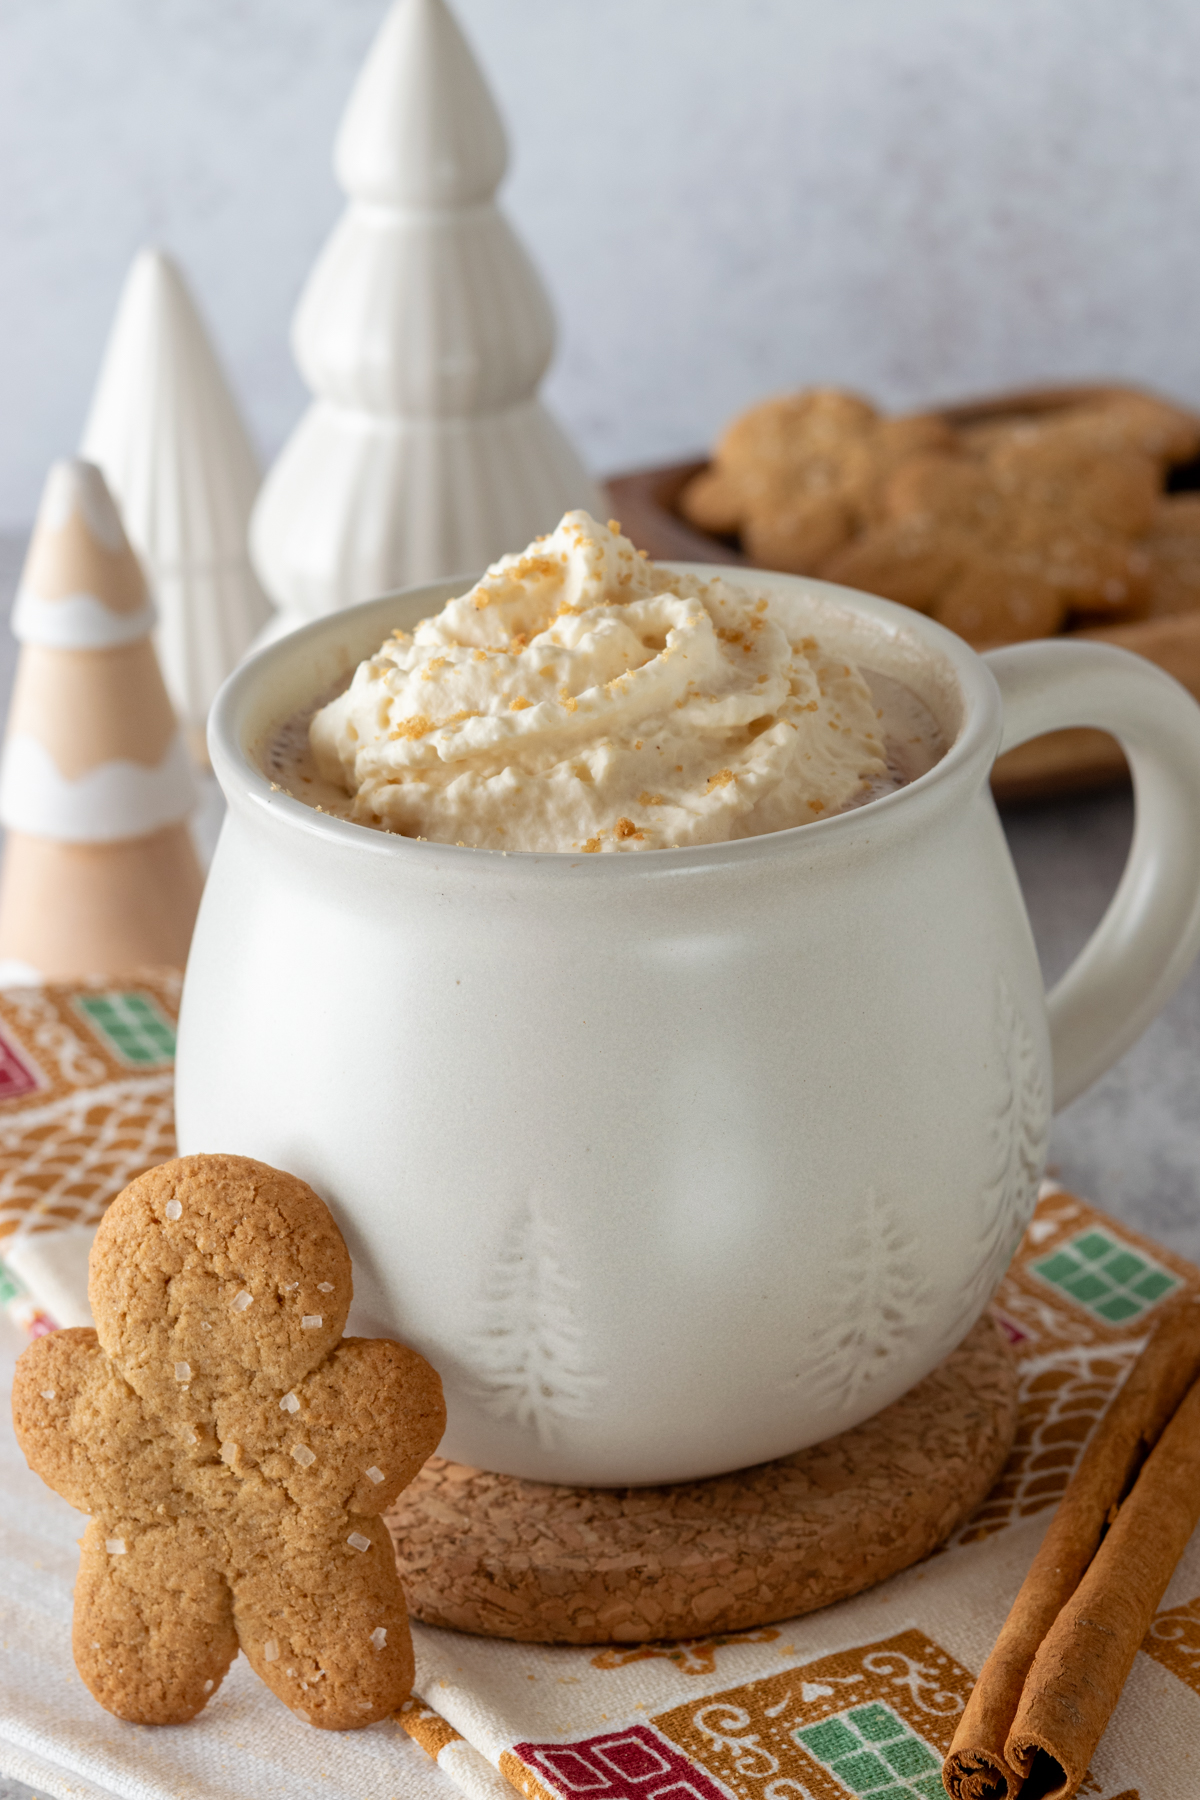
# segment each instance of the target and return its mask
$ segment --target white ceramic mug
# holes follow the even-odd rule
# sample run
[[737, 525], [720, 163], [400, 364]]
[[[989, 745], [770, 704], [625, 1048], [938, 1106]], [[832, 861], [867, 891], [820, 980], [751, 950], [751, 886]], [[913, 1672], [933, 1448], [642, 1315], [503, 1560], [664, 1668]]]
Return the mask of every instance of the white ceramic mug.
[[[981, 1314], [1029, 1218], [1042, 1169], [1051, 1107], [1078, 1094], [1134, 1040], [1178, 983], [1200, 942], [1200, 710], [1179, 685], [1143, 660], [1086, 642], [1039, 642], [978, 657], [960, 640], [908, 609], [816, 582], [758, 573], [747, 579], [798, 625], [912, 686], [940, 718], [953, 745], [931, 771], [895, 794], [826, 821], [726, 844], [623, 855], [505, 854], [402, 839], [324, 816], [272, 788], [255, 757], [276, 726], [400, 626], [409, 627], [465, 584], [429, 586], [327, 617], [265, 650], [225, 684], [209, 729], [213, 765], [230, 804], [188, 963], [177, 1060], [180, 1149], [246, 1153], [303, 1175], [333, 1206], [355, 1259], [356, 1328], [403, 1337], [441, 1371], [450, 1408], [444, 1455], [529, 1478], [598, 1485], [679, 1481], [771, 1459], [851, 1426], [896, 1398], [939, 1362]], [[1134, 770], [1138, 815], [1130, 861], [1105, 920], [1047, 1001], [1021, 896], [987, 783], [998, 750], [1069, 725], [1104, 726], [1122, 741]]]

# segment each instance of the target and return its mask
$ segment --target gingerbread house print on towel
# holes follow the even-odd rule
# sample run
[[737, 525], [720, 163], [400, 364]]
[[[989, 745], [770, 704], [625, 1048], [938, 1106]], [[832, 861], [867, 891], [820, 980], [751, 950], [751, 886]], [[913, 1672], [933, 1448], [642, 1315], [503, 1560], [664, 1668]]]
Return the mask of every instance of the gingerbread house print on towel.
[[0, 1244], [11, 1234], [95, 1225], [116, 1193], [144, 1169], [175, 1155], [172, 1052], [182, 977], [173, 970], [141, 971], [136, 982], [117, 987], [100, 979], [87, 983], [13, 988], [0, 993], [0, 1037], [8, 1083], [0, 1089]]
[[1196, 1693], [1200, 1695], [1200, 1596], [1183, 1603], [1164, 1608], [1157, 1614], [1141, 1647], [1142, 1651], [1176, 1676]]
[[34, 1092], [47, 1084], [35, 1062], [4, 1035], [0, 1032], [0, 1102], [17, 1099]]
[[538, 1771], [556, 1792], [571, 1800], [728, 1800], [727, 1790], [717, 1785], [681, 1751], [646, 1725], [635, 1725], [626, 1730], [605, 1734], [572, 1744], [518, 1744], [515, 1751], [527, 1767]]
[[1019, 1367], [1020, 1418], [1016, 1439], [1003, 1473], [986, 1500], [949, 1543], [976, 1542], [1057, 1503], [1096, 1424], [1132, 1366], [1165, 1305], [1197, 1283], [1196, 1270], [1184, 1260], [1097, 1211], [1076, 1196], [1045, 1183], [1034, 1218], [995, 1296], [996, 1316], [1013, 1344]]
[[908, 1629], [889, 1638], [853, 1647], [713, 1695], [699, 1696], [629, 1728], [564, 1744], [520, 1743], [500, 1763], [505, 1774], [532, 1800], [558, 1794], [565, 1800], [705, 1800], [840, 1800], [859, 1794], [871, 1800], [942, 1800], [941, 1764], [974, 1681], [970, 1673], [920, 1630]]

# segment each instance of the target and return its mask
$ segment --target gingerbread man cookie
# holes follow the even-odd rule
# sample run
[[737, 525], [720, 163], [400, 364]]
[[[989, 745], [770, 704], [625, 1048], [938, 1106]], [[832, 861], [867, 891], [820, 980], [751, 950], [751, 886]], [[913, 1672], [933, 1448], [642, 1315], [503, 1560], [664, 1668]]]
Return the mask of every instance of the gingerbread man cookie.
[[77, 1668], [97, 1701], [121, 1718], [147, 1724], [183, 1722], [202, 1710], [241, 1647], [257, 1674], [300, 1718], [330, 1730], [364, 1726], [393, 1712], [411, 1691], [413, 1657], [405, 1603], [382, 1515], [436, 1447], [446, 1420], [439, 1377], [418, 1354], [392, 1341], [341, 1337], [352, 1295], [350, 1258], [330, 1211], [305, 1182], [245, 1157], [185, 1157], [148, 1171], [117, 1196], [101, 1224], [90, 1260], [89, 1295], [97, 1330], [63, 1330], [34, 1342], [18, 1362], [12, 1403], [18, 1439], [31, 1467], [72, 1504], [90, 1514], [75, 1593], [73, 1647]]
[[732, 422], [717, 445], [711, 464], [689, 481], [678, 501], [683, 515], [704, 531], [739, 537], [742, 550], [755, 565], [810, 574], [882, 595], [923, 610], [979, 646], [1049, 635], [1071, 625], [1094, 625], [1197, 604], [1181, 518], [1163, 517], [1162, 487], [1168, 468], [1200, 452], [1200, 422], [1152, 396], [1125, 391], [954, 421], [929, 415], [884, 418], [863, 398], [834, 389], [815, 389], [761, 403]]
[[1144, 542], [1152, 566], [1150, 611], [1151, 617], [1200, 611], [1200, 495], [1193, 492], [1166, 496], [1160, 501], [1153, 526]]
[[915, 605], [974, 643], [991, 644], [1053, 634], [1071, 618], [1129, 617], [1147, 601], [1150, 560], [1137, 542], [1154, 518], [1160, 474], [1150, 454], [1134, 448], [1101, 453], [1080, 436], [1070, 419], [1056, 416], [1047, 422], [1015, 424], [965, 439], [957, 452], [915, 456], [896, 469], [883, 487], [877, 520], [861, 537], [821, 564], [820, 575]]
[[760, 403], [731, 423], [717, 445], [712, 465], [691, 480], [679, 501], [684, 516], [703, 530], [725, 534], [738, 532], [747, 555], [759, 566], [809, 573], [854, 536], [873, 516], [881, 483], [910, 456], [952, 445], [953, 433], [945, 423], [925, 415], [885, 420], [864, 399], [837, 389], [814, 389]]

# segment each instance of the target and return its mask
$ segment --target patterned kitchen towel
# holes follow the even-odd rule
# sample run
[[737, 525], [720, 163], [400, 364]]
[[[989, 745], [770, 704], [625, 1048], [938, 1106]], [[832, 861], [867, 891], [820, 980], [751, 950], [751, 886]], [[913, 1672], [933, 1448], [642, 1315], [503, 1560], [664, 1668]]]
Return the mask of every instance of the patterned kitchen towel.
[[86, 1257], [90, 1236], [109, 1200], [137, 1173], [174, 1154], [173, 1065], [181, 976], [176, 970], [145, 970], [119, 983], [98, 979], [91, 982], [0, 990], [0, 1305], [32, 1335], [59, 1325], [87, 1322]]
[[[445, 1800], [456, 1791], [481, 1800], [643, 1800], [941, 1800], [940, 1761], [969, 1690], [1092, 1428], [1134, 1361], [1162, 1304], [1185, 1287], [1200, 1290], [1200, 1271], [1049, 1184], [995, 1305], [1020, 1365], [1021, 1412], [1017, 1441], [995, 1490], [943, 1551], [873, 1591], [808, 1617], [729, 1637], [666, 1645], [567, 1649], [511, 1644], [416, 1626], [417, 1692], [396, 1723], [341, 1737], [313, 1733], [280, 1707], [239, 1659], [211, 1706], [190, 1726], [152, 1732], [102, 1714], [72, 1671], [68, 1632], [80, 1518], [24, 1468], [6, 1417], [0, 1424], [0, 1769], [64, 1800], [230, 1800], [287, 1793], [299, 1800]], [[158, 971], [126, 982], [0, 992], [0, 1237], [41, 1236], [43, 1262], [53, 1264], [56, 1230], [95, 1224], [108, 1200], [140, 1170], [175, 1153], [170, 1077], [179, 977]], [[1098, 1753], [1085, 1791], [1104, 1800], [1171, 1800], [1200, 1790], [1200, 1540], [1178, 1569]], [[9, 1328], [8, 1365], [20, 1342]]]
[[[472, 1796], [471, 1765], [452, 1769], [450, 1745], [472, 1750], [532, 1800], [944, 1800], [939, 1768], [959, 1715], [1085, 1442], [1139, 1352], [1164, 1302], [1185, 1288], [1200, 1289], [1200, 1271], [1048, 1183], [1020, 1250], [997, 1296], [995, 1312], [1019, 1359], [1021, 1408], [1017, 1440], [994, 1491], [941, 1552], [869, 1593], [804, 1618], [734, 1636], [667, 1645], [572, 1649], [506, 1644], [418, 1626], [418, 1696], [401, 1721]], [[1094, 1763], [1085, 1792], [1110, 1800], [1169, 1800], [1200, 1791], [1200, 1533], [1171, 1583]]]

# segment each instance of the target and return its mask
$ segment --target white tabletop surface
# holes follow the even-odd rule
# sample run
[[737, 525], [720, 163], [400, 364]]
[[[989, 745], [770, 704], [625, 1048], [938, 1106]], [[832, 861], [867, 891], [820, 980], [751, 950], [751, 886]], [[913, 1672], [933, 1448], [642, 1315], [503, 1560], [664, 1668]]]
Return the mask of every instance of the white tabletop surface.
[[[1181, 1254], [1200, 1263], [1200, 965], [1136, 1046], [1087, 1094], [1056, 1120], [1051, 1145], [1051, 1170], [1062, 1183]], [[1129, 844], [1133, 801], [1121, 790], [1088, 797], [1007, 809], [1003, 820], [1027, 902], [1046, 978], [1056, 979], [1099, 918], [1116, 883]], [[23, 553], [22, 539], [0, 537], [0, 618], [7, 616]], [[6, 629], [0, 628], [0, 706], [6, 705], [16, 649]], [[33, 1790], [0, 1777], [0, 1800], [32, 1800]]]

